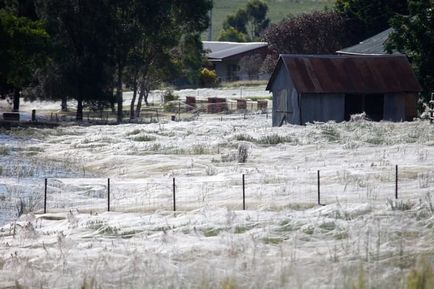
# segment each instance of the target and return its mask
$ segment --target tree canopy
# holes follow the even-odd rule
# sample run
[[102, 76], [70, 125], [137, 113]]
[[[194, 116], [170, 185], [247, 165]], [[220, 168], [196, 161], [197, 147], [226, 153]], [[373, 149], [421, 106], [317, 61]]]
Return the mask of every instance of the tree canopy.
[[223, 24], [223, 28], [218, 39], [221, 41], [232, 41], [236, 40], [239, 42], [259, 40], [262, 33], [270, 24], [270, 20], [267, 16], [268, 8], [267, 4], [261, 0], [250, 0], [245, 7], [240, 9], [233, 15], [228, 15]]
[[408, 14], [407, 4], [407, 0], [374, 0], [376, 1], [368, 0], [336, 0], [335, 7], [336, 12], [345, 18], [347, 29], [352, 32], [348, 36], [350, 41], [353, 43], [358, 43], [358, 42], [374, 35], [389, 28], [389, 20], [396, 14]]
[[273, 69], [279, 54], [319, 54], [334, 53], [348, 44], [346, 34], [345, 19], [335, 12], [317, 12], [307, 13], [291, 17], [277, 24], [272, 25], [263, 35], [263, 40], [269, 43], [269, 49], [271, 52], [266, 61], [266, 72]]
[[434, 12], [429, 0], [410, 0], [408, 5], [409, 15], [397, 15], [391, 19], [391, 25], [394, 30], [391, 34], [385, 48], [390, 52], [396, 50], [405, 53], [410, 59], [415, 69], [416, 74], [424, 90], [423, 97], [425, 101], [428, 101], [434, 91]]
[[[117, 119], [122, 122], [123, 114], [123, 94], [124, 84], [134, 88], [135, 93], [139, 92], [139, 104], [143, 96], [146, 104], [146, 93], [158, 83], [169, 78], [173, 79], [182, 74], [185, 80], [193, 83], [198, 82], [203, 59], [202, 45], [199, 36], [208, 26], [209, 19], [208, 12], [212, 6], [212, 0], [162, 0], [158, 1], [140, 0], [96, 0], [92, 1], [70, 0], [0, 0], [0, 59], [5, 64], [0, 67], [0, 90], [5, 91], [11, 87], [20, 89], [32, 79], [38, 82], [37, 89], [33, 90], [41, 97], [64, 100], [69, 98], [77, 100], [77, 120], [81, 120], [84, 104], [101, 103], [117, 103]], [[39, 57], [38, 53], [40, 44], [49, 44], [41, 48], [41, 54], [45, 57]]]
[[32, 81], [33, 72], [36, 68], [44, 63], [45, 59], [45, 50], [49, 36], [45, 30], [44, 23], [41, 21], [34, 20], [24, 17], [19, 17], [9, 12], [4, 9], [0, 9], [0, 79], [0, 94], [5, 95], [13, 92], [14, 104], [14, 110], [18, 110], [20, 91]]

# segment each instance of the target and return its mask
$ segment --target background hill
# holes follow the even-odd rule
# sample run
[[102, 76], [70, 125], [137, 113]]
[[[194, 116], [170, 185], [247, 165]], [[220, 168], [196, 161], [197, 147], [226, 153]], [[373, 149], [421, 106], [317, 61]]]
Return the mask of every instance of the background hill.
[[[269, 8], [268, 16], [271, 20], [272, 24], [278, 22], [290, 14], [298, 14], [315, 10], [324, 10], [325, 7], [331, 7], [335, 1], [333, 0], [265, 0]], [[216, 40], [222, 28], [222, 24], [228, 15], [237, 11], [238, 9], [246, 6], [248, 0], [214, 0], [214, 7], [212, 13], [212, 39]], [[204, 41], [208, 39], [208, 32], [203, 37]]]

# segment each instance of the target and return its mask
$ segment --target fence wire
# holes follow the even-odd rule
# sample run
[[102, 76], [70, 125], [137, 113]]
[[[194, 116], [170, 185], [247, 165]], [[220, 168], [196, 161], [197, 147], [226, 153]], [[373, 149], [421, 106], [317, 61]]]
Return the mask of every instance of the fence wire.
[[[243, 189], [242, 174], [237, 175], [197, 176], [183, 176], [175, 177], [175, 187], [171, 177], [134, 179], [118, 178], [110, 178], [110, 210], [122, 212], [140, 212], [169, 211], [174, 209], [174, 193], [177, 211], [188, 211], [208, 207], [225, 207], [236, 210], [241, 210], [243, 205]], [[427, 166], [399, 166], [398, 171], [398, 187], [396, 187], [396, 171], [394, 166], [383, 166], [379, 167], [345, 168], [334, 170], [325, 168], [320, 170], [320, 202], [325, 205], [338, 202], [360, 202], [383, 203], [395, 199], [397, 192], [399, 199], [415, 202], [433, 192], [434, 178], [434, 169]], [[244, 191], [246, 208], [253, 210], [259, 209], [272, 210], [304, 205], [314, 205], [318, 203], [318, 171], [314, 169], [289, 169], [279, 174], [250, 173], [245, 175]], [[98, 178], [49, 178], [47, 182], [46, 207], [48, 212], [63, 212], [74, 209], [84, 212], [93, 212], [106, 211], [109, 205], [108, 179]], [[17, 215], [28, 212], [43, 212], [45, 190], [44, 179], [36, 178], [17, 179], [11, 178], [0, 180], [0, 212], [2, 216]]]

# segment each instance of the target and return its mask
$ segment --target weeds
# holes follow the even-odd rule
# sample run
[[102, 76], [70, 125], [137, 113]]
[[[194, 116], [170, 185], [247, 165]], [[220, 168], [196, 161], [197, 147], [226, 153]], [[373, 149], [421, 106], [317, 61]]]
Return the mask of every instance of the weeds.
[[267, 145], [275, 145], [283, 143], [288, 143], [293, 142], [293, 139], [289, 136], [282, 136], [275, 133], [268, 135], [264, 135], [258, 138], [255, 138], [249, 135], [245, 134], [237, 134], [234, 138], [238, 141], [243, 141], [250, 142], [258, 144]]
[[418, 261], [415, 269], [411, 271], [407, 279], [407, 289], [430, 289], [434, 288], [434, 273], [433, 268], [430, 262], [427, 259], [423, 258]]
[[394, 201], [390, 199], [387, 199], [387, 202], [390, 207], [392, 210], [393, 211], [397, 211], [397, 210], [401, 211], [405, 211], [410, 210], [413, 208], [414, 205], [415, 204], [408, 200], [409, 201], [405, 201], [399, 200]]
[[155, 136], [147, 135], [142, 135], [134, 137], [133, 136], [132, 140], [138, 142], [145, 142], [152, 141], [156, 140], [156, 137]]
[[238, 154], [237, 158], [239, 163], [246, 163], [249, 155], [249, 146], [247, 144], [243, 143], [241, 143], [238, 148]]

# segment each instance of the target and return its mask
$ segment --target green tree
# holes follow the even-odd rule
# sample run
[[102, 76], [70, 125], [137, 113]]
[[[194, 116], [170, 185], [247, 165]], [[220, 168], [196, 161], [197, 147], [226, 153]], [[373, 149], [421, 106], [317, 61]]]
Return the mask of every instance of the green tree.
[[239, 42], [245, 42], [247, 41], [246, 36], [245, 34], [239, 31], [233, 27], [229, 27], [228, 29], [225, 29], [220, 32], [218, 39], [218, 41], [222, 41]]
[[249, 28], [248, 30], [250, 35], [250, 39], [254, 40], [259, 38], [262, 33], [270, 24], [270, 20], [271, 19], [267, 18], [268, 7], [266, 3], [260, 0], [252, 0], [247, 3], [246, 10], [248, 16], [248, 20], [247, 24]]
[[394, 30], [391, 34], [385, 48], [390, 52], [397, 50], [406, 54], [410, 58], [418, 78], [423, 88], [423, 100], [428, 101], [434, 91], [434, 12], [429, 0], [410, 0], [408, 5], [409, 15], [405, 16], [401, 15], [397, 15], [391, 19], [391, 25]]
[[42, 21], [32, 20], [25, 17], [19, 17], [12, 14], [4, 9], [0, 9], [0, 68], [0, 93], [3, 95], [13, 93], [13, 110], [18, 112], [20, 101], [21, 91], [25, 86], [29, 85], [33, 78], [33, 73], [35, 69], [43, 65], [45, 62], [44, 52], [46, 48], [48, 39], [49, 38]]
[[245, 8], [239, 9], [235, 14], [227, 16], [227, 17], [223, 24], [223, 29], [220, 34], [219, 40], [224, 40], [231, 41], [228, 39], [245, 39], [249, 41], [257, 40], [265, 29], [270, 25], [270, 21], [267, 17], [268, 7], [264, 1], [260, 0], [250, 0], [247, 4]]
[[346, 25], [351, 32], [350, 34], [352, 43], [357, 43], [362, 40], [374, 35], [389, 28], [389, 19], [396, 14], [407, 14], [407, 0], [378, 0], [374, 1], [370, 0], [337, 0], [335, 6], [335, 10], [342, 16], [346, 18]]
[[[110, 11], [105, 0], [86, 1], [76, 0], [41, 0], [37, 2], [38, 11], [48, 24], [48, 31], [52, 37], [52, 50], [50, 54], [50, 61], [46, 76], [56, 76], [52, 79], [45, 79], [44, 84], [51, 84], [44, 87], [59, 88], [52, 91], [52, 96], [61, 98], [69, 97], [77, 100], [76, 120], [81, 121], [83, 117], [83, 105], [87, 102], [104, 101], [111, 97], [112, 78], [113, 74], [109, 57], [111, 51], [110, 40], [112, 33], [110, 18]], [[52, 84], [57, 81], [60, 85]]]
[[247, 31], [246, 24], [248, 21], [249, 16], [246, 10], [244, 9], [239, 9], [236, 13], [232, 15], [228, 15], [226, 19], [223, 23], [223, 30], [227, 30], [231, 28], [233, 28], [241, 33], [246, 34], [247, 34]]
[[[150, 89], [155, 88], [163, 81], [176, 76], [176, 72], [184, 73], [194, 78], [201, 63], [202, 49], [198, 36], [209, 26], [209, 17], [207, 12], [212, 8], [212, 0], [193, 0], [189, 1], [175, 0], [163, 0], [159, 1], [139, 1], [143, 7], [138, 10], [139, 16], [137, 24], [139, 35], [130, 52], [133, 51], [134, 60], [128, 62], [129, 69], [136, 72], [132, 74], [133, 88], [136, 87], [130, 106], [130, 118], [138, 117], [143, 99], [147, 105], [147, 99]], [[138, 92], [137, 106], [133, 114], [137, 94]]]

